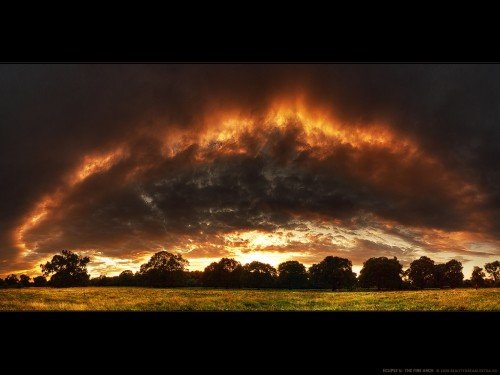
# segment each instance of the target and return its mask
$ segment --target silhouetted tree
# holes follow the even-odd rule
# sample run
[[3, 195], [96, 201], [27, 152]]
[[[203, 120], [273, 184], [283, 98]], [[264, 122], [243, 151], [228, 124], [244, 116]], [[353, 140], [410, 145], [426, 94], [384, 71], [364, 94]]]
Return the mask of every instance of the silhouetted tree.
[[471, 282], [473, 286], [477, 289], [478, 287], [482, 287], [486, 284], [484, 279], [485, 275], [482, 268], [475, 266], [472, 273], [471, 278]]
[[350, 260], [344, 258], [329, 256], [327, 256], [321, 263], [312, 265], [309, 270], [310, 280], [313, 287], [318, 288], [330, 288], [334, 290], [341, 288], [352, 288], [356, 283], [356, 276], [354, 272], [352, 272], [352, 264]]
[[[121, 286], [130, 286], [138, 284], [134, 275], [131, 271], [125, 271], [123, 271], [127, 273], [121, 278], [118, 276], [107, 276], [103, 274], [97, 277], [91, 278], [89, 281], [89, 285], [97, 287]], [[132, 274], [132, 280], [129, 279], [130, 273]]]
[[186, 282], [185, 267], [190, 263], [183, 258], [181, 254], [173, 254], [166, 251], [160, 251], [153, 255], [148, 262], [140, 266], [139, 276], [145, 285], [165, 287], [182, 286]]
[[434, 261], [427, 257], [423, 256], [417, 260], [415, 260], [411, 263], [407, 274], [409, 279], [412, 283], [415, 286], [422, 289], [426, 287], [432, 287], [434, 283]]
[[268, 264], [256, 261], [246, 264], [243, 268], [241, 280], [243, 287], [254, 288], [271, 288], [276, 285], [277, 277], [277, 272], [275, 268]]
[[223, 258], [218, 262], [214, 262], [205, 268], [202, 279], [203, 286], [232, 288], [237, 288], [241, 286], [241, 277], [243, 269], [240, 263], [233, 259], [227, 258]]
[[278, 277], [278, 285], [283, 288], [288, 288], [295, 289], [306, 288], [308, 283], [307, 273], [306, 269], [304, 265], [297, 261], [287, 261], [279, 264], [278, 269], [279, 276]]
[[19, 283], [21, 287], [29, 287], [30, 285], [30, 280], [31, 278], [27, 275], [23, 274], [19, 276], [21, 277], [20, 278]]
[[463, 280], [463, 284], [462, 282], [463, 287], [468, 288], [469, 288], [473, 287], [472, 282], [470, 279], [467, 279]]
[[441, 288], [445, 287], [446, 282], [445, 281], [446, 265], [444, 264], [436, 264], [434, 265], [433, 274], [433, 286]]
[[495, 262], [487, 263], [486, 263], [484, 269], [485, 267], [486, 272], [487, 272], [491, 275], [496, 285], [500, 280], [500, 261], [493, 261]]
[[377, 289], [399, 289], [402, 285], [402, 274], [403, 272], [401, 263], [400, 263], [395, 256], [392, 260], [385, 257], [381, 257], [377, 258], [371, 258], [364, 262], [362, 270], [360, 271], [359, 282], [361, 286], [366, 288], [373, 287], [377, 287]]
[[5, 282], [1, 277], [0, 279], [0, 288], [6, 287], [5, 286]]
[[414, 287], [408, 279], [404, 279], [404, 277], [402, 281], [401, 288], [403, 290], [410, 290], [414, 289]]
[[111, 282], [111, 279], [105, 275], [100, 275], [100, 276], [90, 279], [89, 284], [92, 286], [110, 286]]
[[484, 286], [487, 287], [495, 287], [495, 281], [493, 279], [489, 278], [485, 278], [484, 282]]
[[45, 277], [43, 276], [37, 276], [33, 278], [33, 285], [36, 287], [42, 287], [47, 286], [47, 281]]
[[5, 283], [7, 287], [18, 287], [19, 285], [19, 280], [17, 276], [18, 275], [12, 274], [5, 278]]
[[444, 264], [436, 264], [434, 265], [432, 282], [434, 286], [440, 288], [449, 287], [454, 288], [459, 286], [462, 284], [464, 276], [462, 272], [463, 268], [461, 262], [455, 260], [451, 260]]
[[456, 260], [451, 260], [445, 264], [444, 285], [449, 287], [454, 288], [461, 286], [463, 282], [464, 276], [462, 271], [463, 269], [462, 263]]
[[55, 255], [50, 262], [48, 262], [44, 265], [40, 265], [44, 276], [52, 275], [50, 279], [50, 285], [57, 287], [82, 286], [86, 285], [88, 282], [90, 277], [87, 271], [87, 265], [90, 261], [89, 257], [82, 257], [68, 250], [62, 250], [61, 255]]
[[134, 283], [134, 273], [130, 270], [123, 270], [118, 277], [118, 285], [125, 286], [132, 286]]
[[202, 282], [203, 272], [201, 271], [187, 271], [186, 274], [187, 275], [186, 286], [193, 287], [198, 287], [203, 285]]

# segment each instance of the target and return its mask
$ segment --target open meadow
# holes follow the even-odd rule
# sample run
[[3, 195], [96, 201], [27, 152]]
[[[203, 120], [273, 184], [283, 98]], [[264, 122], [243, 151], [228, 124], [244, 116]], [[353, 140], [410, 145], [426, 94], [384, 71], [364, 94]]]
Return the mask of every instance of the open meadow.
[[408, 291], [380, 291], [333, 292], [322, 290], [250, 290], [191, 288], [163, 289], [132, 287], [82, 287], [61, 289], [49, 288], [0, 289], [0, 311], [181, 311], [483, 311], [500, 310], [500, 288]]

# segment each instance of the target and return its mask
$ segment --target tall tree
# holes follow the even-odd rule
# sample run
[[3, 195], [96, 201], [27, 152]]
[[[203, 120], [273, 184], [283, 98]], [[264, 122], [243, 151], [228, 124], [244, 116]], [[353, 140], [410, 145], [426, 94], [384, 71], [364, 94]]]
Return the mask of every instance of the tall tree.
[[279, 275], [278, 280], [279, 287], [295, 289], [306, 288], [308, 283], [307, 273], [306, 269], [304, 265], [297, 261], [288, 261], [280, 264], [279, 263], [278, 270]]
[[449, 287], [454, 288], [459, 286], [462, 284], [464, 276], [462, 270], [463, 268], [461, 262], [455, 260], [451, 260], [444, 264], [435, 264], [434, 266], [432, 282], [433, 282], [433, 286], [440, 288]]
[[344, 258], [329, 256], [327, 256], [321, 263], [312, 265], [309, 270], [310, 279], [313, 286], [317, 288], [330, 288], [334, 290], [341, 288], [352, 288], [356, 283], [356, 275], [352, 271], [352, 264], [350, 260]]
[[28, 275], [22, 274], [19, 279], [19, 283], [21, 287], [29, 287], [30, 285], [30, 279], [31, 279]]
[[488, 272], [491, 276], [496, 284], [499, 282], [500, 278], [500, 261], [493, 261], [495, 262], [487, 263], [486, 263], [484, 269], [485, 267], [486, 272]]
[[90, 257], [82, 257], [68, 250], [62, 250], [61, 255], [55, 255], [52, 259], [44, 265], [40, 265], [43, 275], [46, 276], [52, 275], [50, 279], [50, 283], [52, 286], [59, 287], [82, 286], [87, 285], [90, 277], [87, 271], [87, 265], [90, 261]]
[[242, 286], [250, 288], [270, 288], [276, 286], [277, 276], [277, 270], [273, 267], [271, 265], [256, 261], [250, 263], [243, 266], [242, 279]]
[[121, 272], [118, 277], [118, 284], [124, 286], [130, 286], [134, 284], [134, 273], [130, 270], [125, 270]]
[[218, 262], [214, 262], [205, 268], [202, 278], [203, 285], [213, 287], [236, 288], [241, 287], [241, 276], [243, 269], [240, 263], [233, 259], [227, 258], [223, 258]]
[[473, 286], [477, 289], [479, 287], [483, 287], [485, 284], [485, 279], [484, 281], [485, 274], [483, 271], [483, 269], [477, 266], [475, 266], [472, 273], [471, 278], [471, 282]]
[[458, 261], [453, 259], [445, 264], [445, 275], [444, 279], [445, 281], [445, 285], [450, 287], [455, 288], [462, 285], [464, 277], [463, 272], [462, 273], [463, 268], [462, 263]]
[[442, 288], [446, 286], [446, 265], [444, 264], [435, 264], [434, 266], [433, 273], [433, 277], [432, 282], [433, 280], [433, 286], [437, 287]]
[[154, 254], [147, 263], [140, 266], [139, 276], [146, 285], [171, 287], [184, 285], [186, 279], [185, 270], [189, 262], [183, 258], [181, 254], [173, 254], [166, 251], [161, 251]]
[[380, 257], [378, 258], [371, 258], [364, 262], [362, 270], [360, 271], [359, 282], [362, 287], [377, 287], [377, 289], [401, 289], [403, 268], [401, 264], [396, 257], [389, 259], [385, 257]]
[[12, 274], [5, 278], [5, 285], [8, 287], [14, 287], [19, 286], [19, 280], [17, 276], [18, 275]]
[[36, 287], [43, 287], [47, 285], [47, 281], [45, 277], [43, 276], [37, 276], [33, 278], [33, 285]]
[[422, 289], [428, 287], [432, 287], [434, 284], [434, 261], [427, 257], [423, 256], [417, 260], [415, 260], [411, 263], [407, 274], [409, 279], [413, 285], [417, 287]]

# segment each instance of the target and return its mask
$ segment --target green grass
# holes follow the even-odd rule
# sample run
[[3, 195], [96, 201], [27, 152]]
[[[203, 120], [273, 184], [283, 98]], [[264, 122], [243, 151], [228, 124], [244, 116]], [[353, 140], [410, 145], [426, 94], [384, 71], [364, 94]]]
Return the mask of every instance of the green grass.
[[85, 310], [94, 311], [290, 311], [440, 311], [471, 311], [500, 310], [500, 288], [482, 289], [429, 290], [419, 291], [367, 292], [339, 292], [307, 290], [303, 291], [277, 290], [229, 290], [196, 288], [162, 289], [130, 287], [98, 287], [57, 289], [47, 288], [0, 289], [0, 311], [31, 311], [46, 310], [69, 311]]

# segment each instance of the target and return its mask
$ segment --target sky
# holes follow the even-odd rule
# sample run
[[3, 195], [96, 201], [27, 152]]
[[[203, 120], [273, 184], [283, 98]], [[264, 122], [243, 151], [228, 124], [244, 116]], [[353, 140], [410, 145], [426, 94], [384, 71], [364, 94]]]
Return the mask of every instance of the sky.
[[225, 256], [245, 263], [256, 260], [276, 265], [292, 258], [309, 266], [330, 255], [351, 259], [355, 273], [369, 257], [397, 257], [406, 268], [411, 261], [425, 254], [439, 263], [454, 259], [461, 261], [467, 278], [473, 267], [500, 258], [500, 69], [499, 65], [256, 64], [42, 65], [0, 65], [0, 276], [16, 273], [40, 274], [40, 265], [65, 248], [91, 257], [89, 268], [92, 275], [115, 275], [126, 269], [136, 271], [153, 253], [163, 250], [180, 253], [190, 261], [189, 270], [200, 269]]

